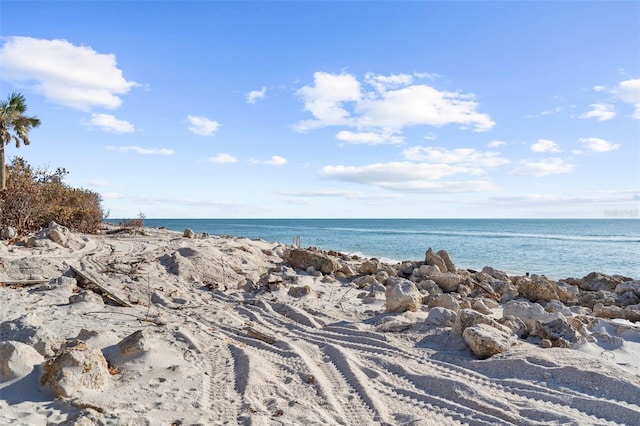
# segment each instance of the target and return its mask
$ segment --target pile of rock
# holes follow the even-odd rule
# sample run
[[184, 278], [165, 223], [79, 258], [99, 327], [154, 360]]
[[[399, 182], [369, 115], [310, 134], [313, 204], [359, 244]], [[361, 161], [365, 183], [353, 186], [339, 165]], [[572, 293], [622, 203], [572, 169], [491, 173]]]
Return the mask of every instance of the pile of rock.
[[434, 251], [430, 248], [425, 252], [425, 260], [420, 262], [405, 261], [394, 265], [385, 264], [375, 259], [360, 260], [343, 254], [324, 252], [315, 248], [305, 249], [296, 248], [288, 252], [287, 263], [295, 269], [339, 280], [362, 290], [364, 301], [384, 298], [388, 314], [422, 310], [429, 312], [425, 322], [433, 326], [450, 327], [453, 333], [461, 335], [471, 350], [481, 359], [509, 350], [510, 345], [518, 339], [528, 339], [544, 347], [569, 347], [582, 340], [594, 338], [588, 327], [592, 325], [594, 317], [640, 321], [640, 282], [627, 277], [611, 276], [595, 272], [579, 279], [552, 280], [542, 275], [512, 276], [488, 266], [479, 271], [457, 269], [446, 250]]

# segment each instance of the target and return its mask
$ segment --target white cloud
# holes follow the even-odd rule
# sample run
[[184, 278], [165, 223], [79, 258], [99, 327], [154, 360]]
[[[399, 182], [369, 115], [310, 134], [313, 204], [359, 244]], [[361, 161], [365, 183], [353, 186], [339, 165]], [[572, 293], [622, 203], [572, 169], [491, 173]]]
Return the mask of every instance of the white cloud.
[[416, 163], [410, 162], [391, 162], [389, 163], [379, 163], [363, 166], [346, 166], [340, 165], [323, 167], [319, 173], [320, 177], [355, 183], [370, 185], [389, 190], [415, 192], [471, 192], [492, 190], [497, 188], [492, 182], [485, 180], [441, 181], [440, 179], [459, 174], [481, 174], [482, 170], [471, 168], [446, 164]]
[[2, 71], [2, 79], [23, 85], [40, 94], [52, 102], [85, 111], [95, 107], [114, 109], [119, 107], [122, 102], [120, 96], [129, 92], [137, 83], [125, 79], [122, 72], [117, 66], [115, 55], [99, 53], [87, 46], [79, 46], [62, 39], [47, 40], [28, 37], [7, 37], [0, 51]]
[[135, 131], [135, 127], [127, 121], [118, 119], [113, 115], [107, 114], [92, 114], [90, 121], [91, 124], [100, 128], [104, 131], [108, 132], [119, 133], [130, 133]]
[[536, 143], [532, 144], [530, 148], [533, 152], [541, 153], [545, 153], [550, 152], [550, 153], [561, 152], [556, 142], [549, 140], [543, 139], [539, 139]]
[[262, 161], [256, 160], [252, 160], [252, 163], [257, 164], [263, 164], [275, 166], [281, 166], [288, 163], [288, 161], [286, 158], [276, 155], [275, 155], [270, 158], [272, 159]]
[[622, 145], [618, 144], [615, 144], [608, 141], [600, 138], [591, 137], [589, 138], [581, 138], [577, 141], [582, 145], [588, 150], [592, 152], [606, 152], [616, 150]]
[[491, 129], [495, 124], [489, 115], [477, 112], [478, 105], [473, 94], [466, 94], [458, 92], [440, 91], [426, 84], [414, 84], [413, 77], [418, 75], [396, 74], [387, 76], [370, 73], [365, 74], [365, 82], [371, 89], [366, 91], [355, 76], [346, 73], [334, 74], [323, 72], [315, 72], [313, 85], [303, 87], [297, 92], [305, 105], [305, 110], [310, 112], [314, 118], [298, 122], [294, 129], [298, 131], [307, 131], [317, 128], [332, 126], [355, 127], [359, 133], [399, 134], [404, 127], [424, 125], [439, 127], [450, 124], [457, 124], [463, 127], [472, 127], [477, 131], [485, 131]]
[[490, 144], [486, 145], [490, 148], [498, 148], [498, 147], [506, 145], [506, 142], [498, 140], [494, 140], [488, 143]]
[[615, 108], [613, 105], [605, 103], [596, 103], [590, 105], [591, 110], [579, 116], [579, 118], [586, 119], [594, 118], [598, 121], [606, 121], [612, 119], [616, 114]]
[[367, 132], [353, 132], [346, 130], [344, 130], [339, 132], [336, 136], [337, 139], [353, 144], [366, 144], [370, 145], [389, 144], [399, 144], [403, 143], [404, 139], [403, 137], [387, 133]]
[[445, 148], [431, 147], [416, 146], [405, 149], [402, 154], [406, 160], [433, 163], [456, 164], [456, 163], [469, 164], [476, 168], [488, 168], [501, 166], [510, 162], [507, 158], [501, 157], [499, 153], [493, 152], [480, 152], [470, 148], [461, 148], [450, 150]]
[[337, 75], [323, 72], [314, 72], [314, 86], [305, 86], [298, 90], [298, 94], [304, 102], [306, 110], [312, 113], [316, 120], [305, 120], [300, 122], [295, 126], [296, 130], [304, 132], [312, 129], [326, 126], [341, 125], [348, 125], [351, 121], [349, 112], [342, 107], [345, 102], [355, 102], [360, 100], [361, 94], [361, 89], [360, 84], [355, 77], [349, 74], [341, 74]]
[[91, 186], [98, 187], [108, 187], [112, 185], [111, 182], [103, 180], [90, 180], [89, 183]]
[[587, 205], [600, 206], [636, 203], [640, 194], [636, 188], [632, 190], [623, 190], [593, 191], [578, 193], [541, 194], [535, 193], [507, 196], [490, 197], [482, 203], [493, 205], [515, 205], [532, 206], [539, 205], [543, 206], [560, 205]]
[[220, 164], [231, 163], [235, 163], [238, 161], [237, 158], [229, 154], [225, 153], [220, 153], [215, 156], [207, 158], [207, 161], [213, 163]]
[[556, 174], [569, 173], [574, 170], [574, 165], [566, 163], [561, 158], [550, 158], [543, 161], [538, 161], [522, 160], [520, 166], [513, 170], [510, 174], [520, 176], [530, 176], [539, 177]]
[[635, 109], [632, 118], [640, 120], [640, 79], [632, 79], [630, 80], [626, 80], [619, 83], [618, 87], [613, 90], [613, 93], [621, 100], [626, 103], [632, 104]]
[[202, 116], [195, 116], [189, 115], [187, 118], [190, 125], [188, 128], [188, 130], [197, 135], [204, 136], [214, 136], [221, 125], [217, 121], [206, 118]]
[[106, 146], [105, 149], [121, 153], [134, 152], [141, 155], [171, 155], [175, 153], [175, 151], [171, 149], [161, 148], [158, 149], [154, 148], [144, 148], [137, 146]]
[[251, 104], [255, 104], [257, 100], [265, 97], [266, 93], [266, 87], [264, 86], [259, 90], [253, 90], [249, 92], [246, 96], [246, 99], [247, 103]]
[[602, 85], [595, 85], [597, 86], [593, 86], [592, 89], [597, 92], [602, 92], [606, 90], [606, 87]]

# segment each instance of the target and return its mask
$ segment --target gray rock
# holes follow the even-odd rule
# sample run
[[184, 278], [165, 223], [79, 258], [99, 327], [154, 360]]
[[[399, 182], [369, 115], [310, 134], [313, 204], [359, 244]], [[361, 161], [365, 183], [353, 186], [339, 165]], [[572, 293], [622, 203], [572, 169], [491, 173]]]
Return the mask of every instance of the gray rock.
[[307, 285], [303, 286], [291, 287], [288, 292], [289, 295], [293, 297], [299, 298], [310, 295], [314, 292], [313, 291], [311, 287]]
[[535, 333], [531, 333], [550, 341], [554, 347], [570, 347], [570, 345], [578, 340], [578, 333], [574, 326], [572, 325], [563, 317], [544, 323], [537, 321]]
[[194, 231], [189, 228], [186, 228], [183, 233], [183, 237], [186, 238], [191, 239], [195, 239], [196, 237], [196, 235]]
[[495, 320], [487, 315], [481, 313], [471, 309], [461, 309], [458, 313], [455, 321], [452, 327], [452, 331], [456, 334], [461, 335], [467, 327], [483, 324], [493, 327], [506, 333], [510, 333], [510, 329], [500, 324]]
[[515, 284], [518, 289], [520, 295], [527, 298], [532, 301], [547, 301], [560, 299], [556, 290], [557, 285], [545, 277], [543, 276], [533, 275], [530, 277], [515, 277]]
[[439, 250], [436, 254], [443, 260], [446, 266], [447, 270], [447, 272], [451, 272], [455, 273], [456, 269], [455, 265], [451, 259], [449, 254], [447, 250]]
[[323, 274], [330, 274], [339, 271], [342, 266], [337, 260], [321, 252], [312, 250], [300, 249], [292, 249], [288, 254], [287, 259], [291, 266], [297, 269], [307, 270], [310, 266]]
[[497, 270], [492, 267], [488, 266], [485, 266], [482, 270], [481, 272], [499, 281], [502, 281], [509, 282], [509, 276], [504, 272]]
[[540, 322], [544, 323], [552, 321], [559, 318], [564, 318], [563, 314], [546, 312], [540, 304], [522, 301], [510, 301], [505, 304], [503, 308], [503, 317], [511, 316], [519, 319], [525, 323], [529, 332], [534, 333], [536, 329], [536, 322]]
[[457, 291], [461, 281], [461, 277], [454, 273], [440, 273], [442, 274], [432, 275], [430, 278], [445, 292], [452, 292]]
[[429, 299], [428, 306], [431, 309], [436, 307], [440, 307], [457, 312], [460, 310], [460, 305], [457, 299], [450, 294], [443, 294], [436, 296]]
[[623, 282], [628, 281], [622, 277], [616, 276], [612, 276], [605, 274], [597, 272], [593, 272], [582, 278], [581, 282], [577, 283], [580, 289], [590, 291], [600, 291], [602, 290], [611, 292], [615, 290], [618, 285]]
[[16, 229], [10, 226], [4, 226], [0, 231], [0, 239], [5, 240], [10, 240], [18, 236]]
[[117, 345], [121, 358], [127, 360], [141, 356], [148, 352], [153, 346], [153, 342], [156, 338], [155, 333], [151, 328], [143, 328], [129, 335], [120, 341]]
[[510, 316], [504, 316], [496, 321], [500, 322], [499, 323], [509, 328], [514, 334], [520, 338], [524, 338], [528, 337], [529, 333], [527, 326], [523, 321], [518, 318], [508, 315]]

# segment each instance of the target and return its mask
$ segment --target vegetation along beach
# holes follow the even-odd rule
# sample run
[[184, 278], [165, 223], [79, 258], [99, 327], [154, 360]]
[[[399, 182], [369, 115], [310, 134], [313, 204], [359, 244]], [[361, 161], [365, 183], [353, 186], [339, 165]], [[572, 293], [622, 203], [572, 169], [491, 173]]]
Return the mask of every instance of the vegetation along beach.
[[6, 1], [0, 7], [0, 426], [313, 425], [369, 426], [640, 425], [640, 2], [144, 1]]

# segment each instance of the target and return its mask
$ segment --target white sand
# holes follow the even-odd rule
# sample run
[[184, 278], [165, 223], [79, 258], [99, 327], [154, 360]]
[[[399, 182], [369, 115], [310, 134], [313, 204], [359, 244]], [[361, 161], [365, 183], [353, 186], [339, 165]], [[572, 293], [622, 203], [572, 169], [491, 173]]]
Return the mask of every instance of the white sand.
[[[131, 425], [212, 424], [301, 425], [421, 425], [640, 424], [640, 328], [637, 324], [600, 320], [600, 331], [612, 336], [571, 349], [545, 348], [517, 339], [509, 352], [478, 361], [461, 338], [445, 328], [425, 324], [426, 307], [416, 313], [384, 314], [384, 297], [365, 303], [359, 290], [348, 284], [286, 269], [284, 284], [248, 291], [247, 277], [257, 284], [270, 268], [280, 267], [285, 247], [274, 243], [237, 238], [212, 237], [188, 239], [170, 231], [146, 229], [146, 236], [121, 234], [84, 237], [82, 249], [63, 248], [53, 243], [41, 248], [0, 245], [0, 280], [38, 278], [54, 279], [69, 273], [69, 264], [83, 270], [133, 307], [119, 307], [88, 302], [68, 303], [75, 286], [66, 283], [14, 288], [0, 287], [0, 324], [30, 312], [36, 314], [48, 329], [64, 339], [75, 338], [84, 328], [83, 339], [102, 350], [109, 362], [120, 370], [103, 389], [84, 392], [73, 400], [57, 398], [53, 391], [39, 385], [40, 367], [27, 376], [0, 383], [0, 424], [44, 425], [70, 422], [86, 407], [95, 424]], [[142, 328], [152, 329], [144, 355], [131, 359], [122, 358], [116, 344], [123, 338]], [[300, 298], [288, 295], [289, 287], [310, 286], [313, 293]], [[273, 345], [257, 338], [254, 331], [275, 338]]]

